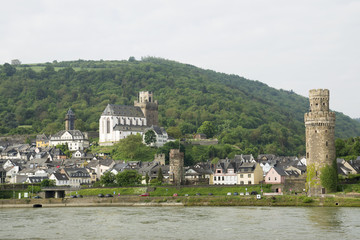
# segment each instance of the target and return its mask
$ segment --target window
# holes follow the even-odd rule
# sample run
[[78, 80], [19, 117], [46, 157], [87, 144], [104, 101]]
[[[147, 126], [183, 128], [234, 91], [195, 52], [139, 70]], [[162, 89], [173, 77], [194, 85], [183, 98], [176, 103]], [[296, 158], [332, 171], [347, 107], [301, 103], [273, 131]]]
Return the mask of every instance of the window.
[[243, 174], [240, 174], [240, 178], [243, 178]]
[[216, 181], [216, 177], [214, 177], [214, 181]]
[[271, 178], [269, 176], [268, 178], [269, 182]]
[[217, 170], [217, 173], [221, 173], [221, 170]]
[[328, 146], [328, 141], [326, 141], [326, 146]]
[[251, 181], [248, 181], [248, 184], [252, 184]]
[[107, 119], [107, 125], [106, 123], [107, 133], [110, 133], [110, 121], [111, 120]]
[[240, 181], [240, 184], [244, 184], [244, 181]]
[[276, 182], [277, 178], [277, 177], [274, 178]]
[[251, 178], [251, 174], [248, 174], [248, 178]]

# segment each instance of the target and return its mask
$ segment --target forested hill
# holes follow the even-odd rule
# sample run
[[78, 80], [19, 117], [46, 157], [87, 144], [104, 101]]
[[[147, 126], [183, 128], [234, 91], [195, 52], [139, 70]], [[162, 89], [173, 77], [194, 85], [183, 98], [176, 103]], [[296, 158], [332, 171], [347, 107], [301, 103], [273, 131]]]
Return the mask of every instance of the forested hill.
[[[71, 107], [76, 115], [76, 128], [85, 131], [97, 131], [99, 118], [107, 103], [132, 105], [140, 90], [154, 91], [154, 97], [159, 103], [159, 118], [161, 126], [167, 128], [169, 133], [176, 137], [197, 132], [204, 121], [210, 121], [214, 128], [214, 134], [220, 142], [236, 145], [245, 152], [256, 152], [282, 154], [301, 154], [305, 153], [303, 113], [308, 112], [308, 99], [289, 91], [277, 90], [257, 81], [253, 81], [234, 75], [230, 75], [202, 69], [189, 65], [163, 59], [147, 57], [140, 61], [130, 58], [126, 61], [86, 61], [82, 60], [41, 64], [15, 66], [8, 64], [2, 65], [0, 69], [0, 134], [33, 133], [43, 132], [51, 135], [64, 127], [64, 117], [67, 110]], [[343, 138], [360, 135], [360, 123], [339, 113], [337, 117], [336, 136]]]

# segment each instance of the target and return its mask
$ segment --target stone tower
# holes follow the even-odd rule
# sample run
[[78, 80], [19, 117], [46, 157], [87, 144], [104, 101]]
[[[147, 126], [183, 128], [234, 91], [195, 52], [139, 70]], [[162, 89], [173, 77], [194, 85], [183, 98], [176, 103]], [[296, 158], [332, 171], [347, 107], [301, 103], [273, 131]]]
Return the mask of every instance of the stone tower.
[[147, 122], [147, 126], [151, 126], [153, 125], [158, 126], [158, 104], [157, 100], [155, 101], [154, 102], [153, 93], [150, 91], [140, 91], [138, 95], [138, 100], [134, 102], [134, 106], [136, 106], [140, 107], [145, 117]]
[[169, 174], [170, 183], [174, 184], [175, 185], [182, 185], [184, 182], [184, 153], [180, 152], [180, 150], [178, 149], [171, 149], [169, 155], [169, 161], [170, 165]]
[[67, 113], [65, 117], [65, 130], [75, 130], [75, 116], [74, 112], [70, 108]]
[[306, 135], [306, 151], [307, 173], [308, 174], [306, 186], [308, 190], [308, 195], [319, 195], [325, 193], [325, 189], [321, 186], [320, 177], [320, 173], [322, 168], [327, 165], [332, 165], [332, 164], [336, 157], [335, 142], [335, 113], [329, 111], [329, 90], [325, 89], [314, 89], [309, 91], [310, 108], [310, 112], [305, 114], [304, 121], [305, 119]]

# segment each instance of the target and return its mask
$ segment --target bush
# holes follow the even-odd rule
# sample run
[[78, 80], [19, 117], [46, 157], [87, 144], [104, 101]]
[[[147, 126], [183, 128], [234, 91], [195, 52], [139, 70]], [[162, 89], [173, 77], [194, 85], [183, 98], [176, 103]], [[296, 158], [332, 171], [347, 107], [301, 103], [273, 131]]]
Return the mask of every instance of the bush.
[[313, 199], [310, 197], [304, 197], [302, 200], [303, 203], [309, 203], [313, 202]]

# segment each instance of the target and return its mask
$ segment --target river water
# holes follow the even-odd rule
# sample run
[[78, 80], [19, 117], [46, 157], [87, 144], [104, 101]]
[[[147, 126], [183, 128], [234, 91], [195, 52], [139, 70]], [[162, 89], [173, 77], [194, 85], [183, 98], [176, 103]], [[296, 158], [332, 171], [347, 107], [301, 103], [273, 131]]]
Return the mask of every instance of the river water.
[[0, 239], [208, 239], [315, 239], [360, 239], [360, 208], [284, 207], [64, 207], [62, 208], [38, 208], [0, 209]]

